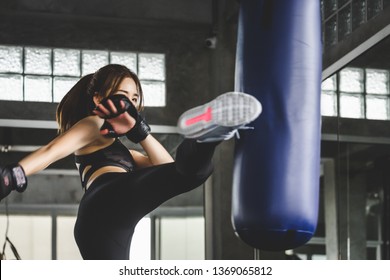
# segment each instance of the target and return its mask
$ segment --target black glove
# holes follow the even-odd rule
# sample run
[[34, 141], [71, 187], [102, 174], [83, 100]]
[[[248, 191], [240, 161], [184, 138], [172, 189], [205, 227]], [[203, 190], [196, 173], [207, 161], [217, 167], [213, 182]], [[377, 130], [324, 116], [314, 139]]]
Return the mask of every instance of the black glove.
[[4, 168], [0, 166], [0, 201], [11, 193], [11, 191], [15, 190], [19, 192], [24, 192], [27, 187], [27, 179], [25, 173], [23, 169], [20, 165], [17, 164], [11, 165], [4, 167]]
[[131, 141], [135, 143], [138, 143], [143, 140], [149, 135], [151, 130], [149, 126], [141, 115], [139, 115], [139, 117], [136, 121], [136, 123], [134, 127], [128, 132], [126, 133], [126, 137]]
[[[151, 131], [149, 125], [145, 121], [143, 117], [139, 114], [137, 110], [129, 99], [126, 96], [118, 94], [120, 95], [113, 95], [105, 99], [100, 103], [108, 109], [107, 100], [111, 100], [116, 108], [117, 113], [113, 113], [107, 118], [111, 119], [116, 117], [126, 112], [132, 117], [136, 120], [136, 124], [126, 133], [122, 135], [117, 134], [114, 130], [109, 122], [105, 121], [101, 129], [108, 129], [109, 133], [106, 135], [113, 138], [120, 136], [126, 135], [129, 140], [135, 143], [138, 143], [143, 140], [149, 135]], [[123, 101], [125, 105], [123, 109], [119, 101]]]

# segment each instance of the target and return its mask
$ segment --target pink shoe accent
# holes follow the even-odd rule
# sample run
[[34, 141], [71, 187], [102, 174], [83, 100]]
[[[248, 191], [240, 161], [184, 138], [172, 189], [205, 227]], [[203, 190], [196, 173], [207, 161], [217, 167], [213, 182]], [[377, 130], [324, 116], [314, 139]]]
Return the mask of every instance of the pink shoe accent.
[[212, 118], [212, 108], [210, 107], [208, 107], [205, 113], [190, 119], [186, 120], [185, 124], [188, 126], [192, 125], [201, 121], [205, 121], [207, 122], [211, 120]]

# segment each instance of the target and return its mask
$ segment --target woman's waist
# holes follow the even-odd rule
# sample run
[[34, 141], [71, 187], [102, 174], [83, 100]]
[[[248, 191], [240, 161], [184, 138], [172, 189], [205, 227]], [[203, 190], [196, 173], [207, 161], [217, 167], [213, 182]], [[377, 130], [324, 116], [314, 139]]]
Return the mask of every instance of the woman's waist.
[[105, 166], [98, 168], [91, 173], [88, 177], [89, 178], [82, 178], [83, 187], [84, 187], [86, 191], [92, 184], [92, 183], [96, 181], [96, 179], [100, 177], [105, 174], [116, 173], [125, 173], [130, 171], [128, 170], [123, 167], [116, 166], [112, 166], [108, 165], [109, 166]]

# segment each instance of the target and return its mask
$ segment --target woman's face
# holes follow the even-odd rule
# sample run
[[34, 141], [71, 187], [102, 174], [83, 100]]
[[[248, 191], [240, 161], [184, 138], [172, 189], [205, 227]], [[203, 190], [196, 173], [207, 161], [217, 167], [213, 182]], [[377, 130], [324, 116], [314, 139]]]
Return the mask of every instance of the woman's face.
[[[118, 89], [112, 94], [121, 94], [126, 96], [133, 104], [136, 108], [139, 108], [140, 102], [140, 96], [138, 92], [136, 84], [132, 78], [126, 77], [121, 82], [118, 87]], [[96, 93], [93, 98], [95, 105], [99, 104], [103, 98], [97, 93]]]
[[114, 92], [114, 96], [116, 94], [121, 94], [126, 96], [133, 104], [137, 109], [139, 106], [140, 96], [138, 92], [136, 84], [133, 79], [132, 79], [128, 77], [126, 78], [124, 78], [121, 83], [120, 83], [116, 92]]

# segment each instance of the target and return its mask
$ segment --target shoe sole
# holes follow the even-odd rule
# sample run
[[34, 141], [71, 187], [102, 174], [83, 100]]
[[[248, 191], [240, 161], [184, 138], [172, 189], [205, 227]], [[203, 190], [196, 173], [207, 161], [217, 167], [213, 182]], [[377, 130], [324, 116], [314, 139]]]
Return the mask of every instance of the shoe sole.
[[217, 126], [232, 127], [240, 126], [251, 122], [259, 116], [262, 110], [262, 107], [259, 101], [251, 95], [239, 92], [228, 92], [205, 104], [186, 111], [179, 117], [178, 124], [178, 132], [183, 135], [189, 138], [193, 135], [197, 137], [204, 131], [205, 134]]

